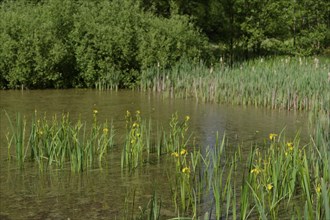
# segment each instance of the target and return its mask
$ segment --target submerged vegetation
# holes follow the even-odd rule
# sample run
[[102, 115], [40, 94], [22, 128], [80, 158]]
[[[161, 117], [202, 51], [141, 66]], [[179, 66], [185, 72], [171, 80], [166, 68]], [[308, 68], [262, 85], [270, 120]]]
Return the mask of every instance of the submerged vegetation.
[[[222, 140], [217, 134], [215, 146], [201, 146], [193, 140], [188, 133], [190, 116], [186, 116], [181, 120], [177, 114], [173, 114], [169, 122], [169, 130], [162, 129], [160, 134], [154, 135], [151, 121], [142, 118], [140, 111], [133, 113], [126, 111], [126, 131], [124, 142], [114, 146], [114, 127], [107, 123], [99, 124], [97, 117], [98, 111], [93, 109], [93, 120], [92, 125], [88, 126], [79, 119], [77, 123], [72, 123], [67, 115], [63, 115], [58, 119], [56, 115], [47, 120], [45, 115], [40, 117], [36, 112], [30, 125], [18, 114], [14, 121], [8, 115], [11, 131], [7, 136], [8, 142], [8, 155], [10, 160], [15, 159], [21, 168], [30, 161], [38, 164], [40, 171], [54, 167], [62, 169], [70, 167], [73, 172], [85, 172], [89, 169], [96, 166], [100, 167], [110, 158], [106, 155], [111, 153], [111, 149], [118, 147], [122, 149], [121, 168], [132, 174], [142, 167], [153, 156], [169, 162], [168, 173], [169, 192], [171, 192], [173, 213], [179, 219], [247, 219], [251, 218], [270, 219], [277, 219], [283, 217], [288, 213], [298, 219], [326, 219], [330, 218], [329, 200], [330, 196], [330, 143], [329, 130], [330, 120], [326, 113], [319, 113], [317, 122], [310, 116], [314, 132], [308, 143], [301, 143], [299, 133], [294, 137], [287, 137], [284, 131], [280, 133], [272, 133], [264, 139], [264, 143], [259, 143], [252, 146], [249, 155], [242, 155], [240, 145], [229, 152], [229, 147], [224, 134]], [[156, 189], [146, 208], [140, 208], [140, 212], [126, 210], [126, 218], [130, 218], [132, 214], [141, 219], [159, 219], [161, 215], [162, 202], [162, 196]]]

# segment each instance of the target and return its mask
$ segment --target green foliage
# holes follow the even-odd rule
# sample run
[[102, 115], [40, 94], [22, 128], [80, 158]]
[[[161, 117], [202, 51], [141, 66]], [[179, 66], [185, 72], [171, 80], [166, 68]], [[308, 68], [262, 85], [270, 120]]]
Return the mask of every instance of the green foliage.
[[172, 17], [171, 19], [164, 19], [151, 16], [144, 22], [145, 28], [140, 40], [141, 41], [138, 56], [144, 70], [157, 64], [163, 67], [168, 67], [185, 57], [198, 60], [202, 57], [202, 48], [206, 46], [206, 40], [199, 33], [195, 31], [192, 25], [187, 17], [177, 15]]
[[309, 55], [322, 52], [325, 49], [329, 47], [329, 37], [326, 37], [329, 27], [329, 16], [328, 14], [329, 2], [325, 0], [295, 0], [291, 1], [281, 0], [272, 1], [258, 0], [225, 0], [221, 1], [213, 0], [202, 1], [196, 0], [184, 0], [160, 1], [162, 4], [152, 4], [152, 1], [141, 0], [141, 4], [145, 10], [149, 10], [160, 16], [176, 15], [177, 14], [190, 16], [196, 24], [209, 38], [213, 42], [227, 45], [221, 52], [222, 55], [228, 53], [232, 56], [234, 55], [243, 56], [242, 51], [246, 54], [258, 55], [269, 54], [290, 54]]
[[324, 0], [267, 1], [245, 0], [204, 1], [192, 0], [162, 0], [157, 2], [148, 0], [106, 0], [96, 1], [78, 0], [74, 1], [66, 0], [23, 0], [11, 1], [0, 2], [0, 14], [1, 18], [0, 29], [0, 88], [50, 88], [95, 87], [101, 89], [110, 89], [122, 87], [134, 87], [141, 78], [141, 71], [157, 65], [167, 70], [184, 58], [192, 62], [203, 60], [209, 64], [219, 60], [219, 56], [229, 58], [231, 66], [235, 60], [271, 54], [311, 55], [329, 51], [329, 21], [328, 10], [330, 3]]
[[137, 81], [140, 69], [145, 69], [158, 63], [163, 66], [170, 66], [185, 56], [192, 58], [200, 58], [202, 49], [205, 44], [206, 40], [195, 30], [186, 17], [180, 16], [174, 17], [170, 19], [156, 17], [149, 13], [143, 13], [137, 6], [130, 1], [103, 1], [100, 3], [89, 2], [82, 5], [79, 10], [72, 36], [73, 39], [76, 44], [76, 53], [78, 67], [84, 82], [88, 87], [92, 86], [94, 82], [100, 79], [105, 79], [110, 74], [111, 84], [128, 86]]
[[66, 36], [72, 26], [72, 22], [70, 18], [72, 13], [72, 5], [71, 1], [52, 1], [45, 5], [36, 5], [25, 3], [19, 3], [15, 4], [11, 2], [1, 4], [1, 17], [2, 17], [0, 38], [3, 43], [1, 46], [0, 60], [1, 74], [1, 87], [7, 86], [11, 88], [18, 86], [25, 86], [31, 88], [46, 88], [63, 86], [63, 81], [66, 77], [61, 75], [66, 73], [65, 68], [69, 68], [71, 59], [70, 49]]
[[138, 64], [135, 60], [137, 48], [136, 34], [138, 25], [137, 23], [141, 20], [137, 7], [125, 0], [121, 5], [118, 1], [102, 1], [98, 3], [85, 1], [79, 8], [78, 13], [75, 17], [75, 25], [72, 34], [72, 39], [75, 43], [75, 52], [80, 76], [84, 84], [83, 86], [92, 87], [94, 82], [102, 78], [106, 78], [107, 74], [112, 74], [111, 80], [114, 85], [119, 85], [124, 77], [117, 74], [116, 71], [120, 71], [124, 73], [129, 73], [130, 71], [138, 68]]
[[49, 0], [42, 3], [29, 3], [25, 1], [13, 2], [9, 1], [1, 4], [1, 33], [0, 38], [3, 43], [0, 47], [1, 69], [0, 86], [12, 88], [19, 86], [32, 88], [67, 87], [85, 87], [114, 88], [131, 86], [138, 80], [140, 70], [156, 64], [158, 62], [165, 66], [172, 65], [183, 57], [188, 57], [192, 59], [199, 59], [202, 54], [202, 49], [206, 44], [206, 40], [193, 26], [187, 17], [181, 16], [170, 18], [158, 18], [150, 13], [143, 12], [134, 1], [129, 0], [123, 1], [71, 1]]

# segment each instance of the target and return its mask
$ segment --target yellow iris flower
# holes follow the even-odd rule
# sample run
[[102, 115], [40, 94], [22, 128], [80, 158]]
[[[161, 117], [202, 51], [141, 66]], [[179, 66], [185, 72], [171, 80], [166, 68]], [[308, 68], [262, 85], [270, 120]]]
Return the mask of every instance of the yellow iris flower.
[[177, 158], [179, 157], [179, 154], [176, 152], [174, 152], [170, 155]]
[[293, 152], [294, 146], [292, 142], [288, 142], [287, 145], [287, 146], [291, 152], [292, 150]]
[[261, 173], [262, 170], [259, 168], [257, 167], [255, 168], [250, 171], [251, 173], [255, 173], [257, 176], [260, 172]]
[[269, 135], [269, 139], [273, 141], [274, 139], [275, 141], [275, 139], [278, 135], [279, 134], [272, 133], [270, 134]]
[[273, 186], [272, 184], [267, 184], [266, 188], [267, 188], [268, 191], [272, 190]]
[[190, 168], [186, 167], [185, 166], [182, 170], [182, 173], [186, 173], [186, 174], [190, 173]]
[[319, 194], [321, 191], [321, 186], [318, 184], [315, 189], [317, 190], [315, 191]]
[[183, 149], [182, 149], [180, 153], [182, 155], [186, 155], [187, 154], [187, 150]]

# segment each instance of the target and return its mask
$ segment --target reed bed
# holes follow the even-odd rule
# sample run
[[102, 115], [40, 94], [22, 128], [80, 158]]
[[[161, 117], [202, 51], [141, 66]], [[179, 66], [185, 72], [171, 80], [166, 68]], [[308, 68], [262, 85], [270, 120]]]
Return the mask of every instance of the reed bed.
[[[264, 139], [264, 143], [251, 146], [250, 155], [241, 155], [241, 146], [230, 146], [227, 142], [226, 134], [215, 136], [216, 142], [213, 146], [199, 146], [189, 134], [189, 115], [181, 118], [175, 113], [169, 120], [169, 130], [158, 128], [154, 138], [151, 131], [155, 129], [151, 122], [142, 118], [139, 110], [134, 113], [126, 111], [126, 127], [125, 142], [122, 146], [122, 171], [127, 170], [131, 173], [140, 168], [143, 163], [147, 162], [152, 154], [169, 162], [167, 175], [169, 190], [171, 195], [174, 217], [171, 219], [279, 219], [283, 218], [306, 219], [330, 219], [330, 144], [329, 129], [330, 121], [328, 113], [324, 111], [320, 111], [310, 116], [313, 132], [308, 143], [301, 143], [299, 131], [294, 137], [286, 137], [285, 131], [270, 134]], [[69, 163], [72, 171], [81, 172], [97, 164], [101, 167], [106, 155], [113, 146], [114, 129], [108, 123], [100, 124], [97, 118], [97, 110], [94, 110], [91, 130], [87, 132], [87, 127], [80, 120], [73, 124], [69, 119], [69, 115], [63, 115], [58, 119], [55, 114], [50, 121], [36, 113], [31, 125], [31, 131], [27, 134], [27, 121], [18, 114], [14, 124], [9, 118], [12, 130], [12, 136], [8, 135], [8, 154], [11, 159], [11, 146], [15, 148], [15, 158], [19, 166], [23, 167], [30, 152], [30, 159], [38, 164], [41, 171], [52, 165], [62, 168]], [[160, 191], [156, 190], [146, 206], [138, 206], [134, 203], [135, 199], [135, 192], [129, 193], [126, 197], [125, 215], [127, 219], [161, 219], [162, 196]], [[127, 202], [133, 198], [132, 206]]]
[[227, 103], [246, 106], [246, 105], [276, 109], [297, 110], [303, 110], [322, 109], [328, 111], [330, 107], [329, 64], [329, 59], [305, 58], [287, 57], [281, 58], [261, 59], [249, 61], [242, 63], [230, 68], [226, 65], [222, 61], [209, 67], [206, 66], [202, 63], [195, 65], [190, 64], [189, 61], [183, 61], [169, 69], [162, 69], [158, 66], [142, 72], [140, 83], [141, 90], [164, 91], [167, 95], [185, 98], [194, 97], [196, 100], [206, 102]]

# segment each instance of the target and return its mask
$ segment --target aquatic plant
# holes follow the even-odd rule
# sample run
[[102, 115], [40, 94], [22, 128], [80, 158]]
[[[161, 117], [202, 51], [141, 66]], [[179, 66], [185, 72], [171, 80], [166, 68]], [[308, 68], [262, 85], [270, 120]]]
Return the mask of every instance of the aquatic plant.
[[[185, 149], [171, 154], [175, 170], [175, 177], [169, 175], [174, 204], [179, 217], [192, 216], [192, 218], [203, 215], [208, 218], [220, 219], [225, 218], [246, 219], [252, 216], [263, 219], [278, 219], [289, 213], [295, 213], [299, 219], [327, 219], [329, 215], [329, 194], [330, 190], [329, 165], [329, 141], [328, 136], [318, 137], [322, 141], [317, 144], [314, 138], [324, 133], [323, 128], [318, 127], [318, 133], [312, 137], [309, 143], [301, 144], [299, 131], [294, 138], [286, 138], [284, 130], [278, 134], [273, 133], [266, 137], [264, 145], [259, 144], [251, 148], [250, 154], [244, 161], [240, 154], [240, 146], [234, 155], [239, 155], [227, 158], [225, 137], [213, 147], [207, 147], [202, 152], [200, 148], [192, 147], [189, 155], [185, 155]], [[243, 180], [239, 182], [235, 175], [242, 175], [242, 172], [236, 173], [238, 162], [239, 170], [243, 170]], [[201, 205], [209, 208], [209, 210], [200, 209]]]
[[313, 109], [329, 111], [330, 107], [330, 89], [328, 79], [328, 68], [329, 62], [327, 59], [321, 60], [316, 64], [314, 59], [307, 58], [278, 57], [269, 59], [258, 59], [249, 61], [239, 64], [232, 68], [223, 65], [221, 62], [213, 65], [211, 69], [202, 63], [193, 65], [187, 61], [175, 65], [169, 70], [162, 70], [157, 67], [148, 70], [142, 74], [141, 85], [141, 90], [163, 91], [171, 96], [185, 98], [194, 97], [197, 101], [236, 104], [237, 105], [263, 107], [275, 109], [298, 110], [311, 110]]
[[[131, 172], [140, 167], [144, 163], [148, 161], [152, 152], [157, 153], [157, 157], [169, 161], [167, 174], [169, 190], [172, 198], [172, 204], [178, 219], [188, 218], [193, 219], [200, 217], [219, 219], [227, 218], [238, 219], [258, 218], [263, 219], [277, 219], [285, 217], [286, 213], [292, 213], [299, 219], [330, 219], [330, 171], [329, 130], [330, 120], [326, 111], [318, 111], [310, 116], [312, 134], [309, 141], [302, 142], [298, 131], [295, 137], [287, 137], [284, 130], [278, 133], [276, 132], [264, 137], [264, 142], [253, 145], [248, 155], [242, 155], [241, 150], [242, 146], [234, 147], [229, 145], [224, 134], [221, 139], [217, 133], [214, 146], [200, 146], [186, 134], [189, 128], [189, 115], [180, 121], [177, 113], [173, 114], [169, 121], [169, 130], [160, 129], [157, 125], [156, 141], [153, 137], [151, 122], [147, 123], [141, 116], [141, 111], [136, 111], [133, 115], [127, 110], [125, 141], [122, 148], [121, 166], [124, 171], [126, 167]], [[17, 114], [15, 121], [6, 112], [12, 132], [7, 134], [9, 159], [15, 159], [19, 167], [23, 167], [30, 155], [30, 160], [37, 163], [41, 172], [51, 167], [65, 168], [68, 163], [72, 171], [81, 172], [97, 165], [101, 168], [106, 155], [112, 147], [114, 134], [112, 125], [106, 122], [102, 124], [98, 120], [98, 111], [94, 108], [91, 128], [87, 130], [87, 125], [79, 119], [76, 123], [72, 122], [68, 114], [63, 114], [58, 118], [56, 114], [49, 120], [46, 115], [39, 116], [36, 110], [29, 129], [26, 119]], [[160, 215], [161, 201], [158, 196], [160, 193], [156, 192], [145, 208], [140, 209], [139, 215], [143, 218], [157, 219]], [[124, 215], [131, 219], [136, 215], [134, 201], [132, 207], [126, 207]], [[127, 197], [132, 197], [131, 192]]]
[[191, 170], [188, 158], [187, 159], [188, 153], [188, 151], [184, 148], [180, 149], [178, 149], [174, 152], [171, 155], [173, 162], [175, 165], [175, 171], [173, 175], [173, 178], [170, 178], [172, 183], [171, 188], [174, 204], [176, 204], [176, 212], [179, 213], [184, 214], [191, 206], [193, 201], [192, 199], [191, 180], [190, 182], [191, 174]]
[[99, 167], [102, 167], [103, 160], [106, 154], [113, 145], [114, 131], [112, 125], [106, 122], [101, 125], [97, 119], [97, 110], [93, 110], [93, 123], [89, 132], [87, 129], [87, 125], [79, 119], [76, 123], [72, 123], [68, 114], [62, 114], [59, 119], [56, 114], [52, 116], [50, 120], [46, 117], [46, 112], [41, 118], [36, 110], [31, 122], [31, 129], [27, 128], [27, 120], [18, 114], [15, 119], [16, 127], [13, 125], [13, 121], [6, 111], [6, 113], [11, 129], [11, 133], [7, 135], [9, 141], [8, 146], [8, 155], [11, 159], [10, 150], [14, 144], [16, 155], [16, 160], [22, 168], [30, 151], [30, 160], [37, 162], [41, 171], [53, 165], [59, 168], [63, 168], [68, 161], [72, 171], [83, 171], [95, 165], [95, 162], [98, 162]]
[[146, 125], [142, 121], [141, 117], [140, 112], [138, 109], [135, 114], [134, 119], [133, 117], [129, 111], [128, 110], [125, 117], [126, 121], [126, 139], [124, 147], [122, 151], [121, 165], [123, 169], [126, 165], [128, 167], [130, 171], [131, 171], [137, 167], [137, 166], [143, 162], [143, 152], [145, 149], [145, 141], [144, 137], [146, 129]]
[[5, 113], [9, 121], [10, 128], [12, 132], [12, 136], [8, 133], [6, 136], [8, 144], [8, 158], [10, 161], [11, 157], [11, 146], [13, 145], [15, 146], [16, 160], [18, 164], [19, 167], [23, 167], [27, 152], [27, 148], [25, 140], [26, 132], [26, 120], [22, 118], [20, 114], [18, 112], [16, 115], [16, 121], [15, 125], [6, 111]]
[[191, 117], [187, 116], [186, 115], [183, 121], [179, 121], [178, 114], [176, 113], [171, 116], [171, 118], [169, 123], [170, 127], [170, 130], [168, 135], [166, 139], [166, 151], [169, 152], [175, 152], [179, 154], [184, 154], [185, 151], [186, 153], [186, 147], [189, 140], [190, 139], [186, 137], [188, 129], [188, 123]]
[[184, 120], [180, 121], [176, 112], [172, 115], [169, 124], [169, 131], [166, 130], [158, 125], [156, 128], [152, 127], [152, 121], [143, 119], [139, 110], [138, 110], [132, 115], [130, 111], [127, 111], [125, 117], [126, 125], [125, 144], [123, 145], [121, 157], [121, 166], [122, 170], [127, 167], [130, 173], [139, 166], [148, 161], [153, 153], [157, 153], [158, 160], [163, 154], [171, 154], [175, 153], [178, 155], [188, 154], [186, 147], [190, 136], [186, 137], [188, 129], [189, 116], [185, 116]]

